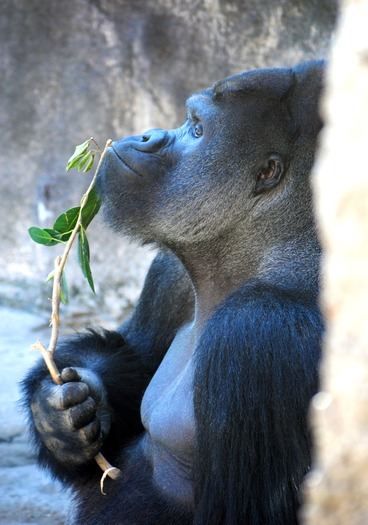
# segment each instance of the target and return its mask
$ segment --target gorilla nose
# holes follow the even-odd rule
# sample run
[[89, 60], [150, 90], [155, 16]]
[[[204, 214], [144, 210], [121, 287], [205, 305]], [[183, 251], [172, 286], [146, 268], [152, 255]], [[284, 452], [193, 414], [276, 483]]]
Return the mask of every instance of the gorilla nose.
[[135, 148], [141, 151], [152, 153], [156, 152], [168, 144], [169, 140], [169, 132], [165, 130], [156, 128], [146, 132], [141, 135], [141, 140], [134, 144]]

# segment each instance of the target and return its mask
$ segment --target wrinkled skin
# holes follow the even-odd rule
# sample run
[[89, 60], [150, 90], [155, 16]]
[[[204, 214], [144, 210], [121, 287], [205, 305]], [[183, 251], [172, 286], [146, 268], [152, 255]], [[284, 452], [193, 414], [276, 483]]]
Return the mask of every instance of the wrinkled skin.
[[98, 453], [110, 429], [111, 423], [111, 415], [105, 392], [100, 378], [89, 369], [77, 368], [64, 368], [60, 376], [65, 383], [61, 385], [55, 385], [49, 381], [45, 381], [35, 397], [31, 407], [34, 415], [36, 428], [43, 437], [46, 447], [54, 454], [56, 459], [60, 461], [67, 461], [78, 465], [90, 460]]
[[[161, 249], [149, 272], [138, 305], [131, 318], [115, 332], [91, 333], [65, 341], [56, 354], [65, 385], [54, 386], [41, 364], [25, 380], [25, 404], [30, 406], [30, 420], [41, 463], [74, 488], [78, 505], [73, 524], [201, 524], [295, 525], [300, 502], [299, 487], [311, 462], [311, 443], [308, 422], [308, 403], [318, 388], [318, 371], [323, 323], [318, 305], [320, 247], [314, 221], [309, 178], [321, 123], [318, 112], [324, 64], [316, 63], [289, 69], [251, 71], [221, 81], [188, 99], [186, 123], [174, 130], [151, 129], [141, 135], [112, 142], [97, 178], [107, 222], [118, 232]], [[121, 480], [112, 485], [106, 501], [98, 494], [98, 475], [92, 457], [101, 450], [124, 471]]]

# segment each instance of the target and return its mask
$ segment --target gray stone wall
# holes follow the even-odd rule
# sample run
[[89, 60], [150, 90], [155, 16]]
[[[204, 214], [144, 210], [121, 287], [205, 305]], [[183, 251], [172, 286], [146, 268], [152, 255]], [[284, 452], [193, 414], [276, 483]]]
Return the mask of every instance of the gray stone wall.
[[[183, 103], [190, 93], [201, 89], [222, 77], [254, 67], [291, 65], [306, 59], [325, 56], [334, 26], [337, 8], [334, 0], [145, 0], [0, 0], [0, 126], [1, 132], [0, 175], [0, 303], [35, 309], [49, 309], [47, 298], [51, 290], [43, 283], [60, 249], [37, 246], [28, 237], [27, 228], [32, 225], [49, 227], [56, 216], [67, 208], [77, 205], [90, 176], [64, 173], [65, 163], [76, 145], [92, 135], [103, 145], [107, 138], [118, 138], [154, 127], [171, 127], [179, 125], [184, 117]], [[91, 226], [90, 241], [97, 296], [91, 294], [76, 264], [71, 260], [67, 273], [73, 298], [67, 310], [71, 319], [103, 313], [110, 318], [121, 317], [134, 302], [152, 252], [129, 244], [126, 240], [114, 238], [99, 219]]]

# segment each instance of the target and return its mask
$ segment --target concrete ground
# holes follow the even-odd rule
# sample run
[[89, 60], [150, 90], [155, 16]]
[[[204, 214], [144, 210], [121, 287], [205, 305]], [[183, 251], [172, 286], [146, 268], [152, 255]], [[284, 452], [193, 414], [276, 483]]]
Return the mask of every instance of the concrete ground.
[[51, 480], [48, 476], [37, 468], [34, 454], [27, 439], [24, 418], [18, 404], [20, 396], [19, 382], [24, 376], [26, 372], [39, 356], [36, 352], [30, 352], [30, 345], [39, 338], [46, 343], [50, 334], [45, 320], [25, 312], [1, 307], [0, 312], [0, 525], [24, 525], [28, 524], [45, 525], [62, 525], [64, 522], [68, 495], [61, 490], [59, 485]]

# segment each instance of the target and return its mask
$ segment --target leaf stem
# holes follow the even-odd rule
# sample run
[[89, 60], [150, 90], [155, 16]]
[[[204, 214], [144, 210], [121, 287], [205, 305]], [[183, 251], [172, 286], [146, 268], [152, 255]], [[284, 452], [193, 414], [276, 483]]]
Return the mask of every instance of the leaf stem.
[[[99, 152], [100, 153], [101, 153], [101, 149], [98, 144], [94, 138], [95, 137], [91, 137], [90, 140], [91, 141], [93, 141], [97, 148]], [[110, 138], [107, 142], [111, 141], [110, 142], [109, 146], [112, 142]], [[109, 145], [105, 145], [105, 150], [108, 146]], [[98, 171], [98, 167], [96, 171], [97, 173]]]

